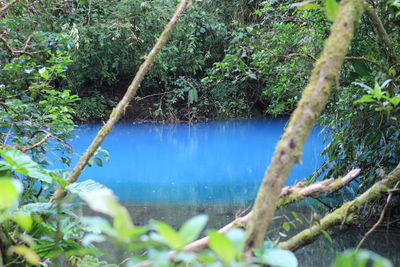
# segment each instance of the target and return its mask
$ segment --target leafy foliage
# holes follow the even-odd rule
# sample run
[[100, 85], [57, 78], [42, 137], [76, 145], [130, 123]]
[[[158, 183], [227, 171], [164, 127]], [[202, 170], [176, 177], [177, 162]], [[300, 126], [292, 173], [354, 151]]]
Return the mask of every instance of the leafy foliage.
[[371, 266], [370, 263], [373, 266], [387, 267], [391, 267], [394, 265], [390, 261], [385, 258], [370, 251], [364, 250], [348, 250], [338, 255], [335, 260], [331, 267], [340, 267], [361, 266], [359, 267]]
[[[250, 258], [243, 257], [244, 235], [242, 230], [235, 229], [224, 235], [212, 230], [208, 231], [210, 248], [194, 253], [183, 250], [186, 245], [199, 237], [206, 227], [207, 217], [200, 215], [189, 220], [177, 231], [164, 222], [154, 221], [146, 226], [136, 226], [125, 207], [121, 206], [112, 191], [92, 180], [66, 185], [66, 170], [50, 171], [43, 168], [49, 164], [49, 154], [57, 151], [62, 163], [69, 164], [72, 151], [67, 142], [72, 136], [75, 120], [104, 120], [128, 83], [171, 14], [176, 0], [135, 1], [100, 0], [36, 1], [19, 0], [1, 14], [0, 87], [0, 156], [0, 264], [11, 265], [21, 262], [26, 265], [57, 264], [64, 260], [75, 266], [117, 266], [100, 260], [99, 256], [108, 257], [107, 253], [96, 248], [95, 244], [109, 242], [128, 256], [131, 264], [147, 260], [161, 266], [298, 266], [297, 260], [291, 252], [281, 250], [268, 242]], [[223, 1], [198, 0], [185, 15], [167, 46], [161, 52], [150, 74], [143, 83], [136, 101], [140, 111], [139, 118], [174, 121], [193, 121], [214, 118], [231, 118], [289, 114], [295, 107], [339, 5], [335, 0], [297, 2], [293, 1]], [[320, 122], [330, 134], [324, 154], [326, 158], [326, 177], [338, 176], [356, 165], [363, 170], [359, 191], [363, 191], [390, 170], [400, 161], [399, 120], [400, 95], [398, 63], [389, 63], [387, 43], [377, 40], [370, 24], [363, 21], [352, 45], [341, 76], [337, 78], [337, 88]], [[377, 1], [376, 9], [388, 31], [395, 53], [399, 56], [399, 1]], [[377, 266], [393, 266], [387, 260], [367, 251], [348, 251], [338, 257], [332, 266], [365, 266], [371, 261]], [[75, 214], [77, 205], [69, 199], [53, 205], [47, 201], [57, 185], [84, 200], [93, 210], [109, 217], [80, 217]], [[89, 163], [101, 166], [108, 157], [107, 151], [99, 150]], [[286, 231], [303, 222], [296, 215], [281, 226]], [[113, 261], [119, 265], [126, 259], [122, 257]], [[177, 251], [172, 259], [169, 255], [171, 249]], [[331, 235], [322, 232], [331, 243]]]

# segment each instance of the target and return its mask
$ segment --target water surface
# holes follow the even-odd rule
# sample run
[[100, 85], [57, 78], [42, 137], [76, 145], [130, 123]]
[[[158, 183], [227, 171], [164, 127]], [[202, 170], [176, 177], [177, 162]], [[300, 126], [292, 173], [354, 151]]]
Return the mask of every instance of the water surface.
[[[113, 190], [124, 203], [208, 203], [243, 204], [251, 202], [254, 198], [267, 166], [270, 162], [276, 144], [287, 121], [286, 119], [262, 119], [252, 120], [217, 121], [193, 124], [129, 123], [119, 123], [106, 139], [102, 147], [110, 153], [110, 161], [102, 167], [87, 167], [79, 180], [92, 179], [104, 184]], [[322, 136], [318, 134], [320, 129], [314, 129], [311, 134], [306, 144], [302, 159], [303, 164], [295, 166], [286, 184], [293, 184], [312, 174], [322, 161], [319, 155], [323, 147]], [[100, 127], [100, 124], [87, 124], [79, 127], [78, 136], [73, 142], [73, 148], [78, 153], [83, 153]]]
[[[111, 160], [102, 167], [93, 166], [84, 170], [80, 181], [90, 178], [106, 185], [116, 193], [128, 209], [135, 224], [144, 225], [151, 219], [163, 220], [178, 229], [186, 219], [199, 214], [208, 214], [209, 218], [208, 228], [218, 228], [229, 222], [249, 208], [254, 199], [266, 168], [270, 162], [276, 144], [287, 121], [286, 119], [266, 119], [258, 120], [218, 121], [194, 124], [126, 123], [119, 123], [105, 141], [102, 147], [110, 152]], [[367, 229], [345, 228], [330, 231], [333, 243], [322, 237], [312, 244], [295, 252], [301, 266], [329, 266], [336, 254], [356, 245]], [[322, 215], [328, 212], [307, 201], [282, 208], [277, 212], [268, 236], [274, 240], [279, 236], [279, 231], [288, 236], [280, 236], [281, 241], [312, 225], [311, 216], [316, 211]], [[296, 165], [286, 183], [293, 184], [312, 174], [322, 161], [319, 155], [323, 148], [323, 136], [319, 135], [320, 129], [315, 128], [306, 142], [302, 158], [303, 165]], [[397, 267], [400, 262], [397, 252], [400, 248], [398, 240], [400, 236], [399, 231], [376, 231], [363, 246], [390, 258]], [[100, 124], [87, 124], [79, 127], [78, 136], [73, 142], [74, 151], [81, 153], [85, 150], [101, 126]], [[301, 217], [304, 223], [298, 224], [288, 232], [283, 231], [282, 224], [293, 219], [293, 210]], [[107, 249], [113, 252], [113, 246], [108, 244]], [[93, 213], [86, 209], [85, 214]]]

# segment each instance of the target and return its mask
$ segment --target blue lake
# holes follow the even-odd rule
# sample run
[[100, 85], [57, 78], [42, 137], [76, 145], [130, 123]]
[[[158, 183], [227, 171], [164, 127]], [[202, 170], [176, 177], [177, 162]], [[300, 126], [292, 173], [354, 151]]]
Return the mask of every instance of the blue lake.
[[[105, 163], [103, 167], [94, 166], [85, 168], [80, 180], [92, 179], [102, 183], [113, 190], [124, 203], [200, 203], [247, 204], [254, 200], [264, 173], [271, 160], [275, 146], [288, 119], [259, 119], [250, 120], [216, 121], [192, 124], [130, 123], [126, 122], [118, 124], [104, 142], [102, 148], [107, 150], [110, 154], [110, 161]], [[307, 141], [302, 159], [303, 164], [295, 166], [286, 184], [292, 184], [309, 176], [323, 162], [319, 155], [323, 148], [323, 136], [319, 135], [320, 129], [315, 128]], [[101, 126], [100, 124], [87, 124], [78, 126], [77, 137], [72, 143], [74, 151], [80, 154], [86, 149]]]

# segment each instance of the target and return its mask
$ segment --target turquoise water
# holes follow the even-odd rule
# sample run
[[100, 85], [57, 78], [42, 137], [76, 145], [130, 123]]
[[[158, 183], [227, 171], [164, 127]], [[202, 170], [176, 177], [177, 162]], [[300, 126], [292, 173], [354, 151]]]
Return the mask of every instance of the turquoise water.
[[[94, 166], [86, 168], [79, 180], [92, 179], [104, 184], [115, 192], [123, 202], [130, 203], [205, 203], [246, 204], [254, 200], [259, 185], [272, 156], [276, 144], [287, 121], [286, 119], [261, 119], [251, 120], [217, 121], [193, 124], [130, 123], [126, 122], [118, 124], [106, 139], [102, 147], [110, 153], [110, 161], [105, 163], [103, 167]], [[323, 148], [322, 136], [318, 134], [320, 129], [315, 128], [306, 144], [302, 159], [303, 164], [295, 166], [286, 184], [292, 184], [310, 175], [320, 164], [322, 160], [319, 155]], [[77, 137], [72, 143], [75, 152], [82, 153], [90, 143], [101, 124], [86, 124], [80, 126], [77, 132]]]

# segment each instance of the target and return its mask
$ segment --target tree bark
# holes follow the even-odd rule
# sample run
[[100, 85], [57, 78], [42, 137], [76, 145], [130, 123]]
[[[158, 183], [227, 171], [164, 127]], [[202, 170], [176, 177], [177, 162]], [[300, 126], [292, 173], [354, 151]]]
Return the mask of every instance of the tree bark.
[[296, 163], [300, 162], [301, 152], [305, 142], [313, 126], [315, 121], [322, 111], [329, 97], [331, 91], [332, 85], [336, 80], [348, 48], [353, 37], [355, 28], [363, 12], [364, 8], [362, 0], [345, 0], [341, 1], [331, 33], [325, 44], [321, 58], [317, 61], [308, 84], [296, 109], [293, 113], [281, 139], [277, 145], [271, 164], [265, 174], [254, 205], [246, 233], [246, 239], [245, 250], [249, 256], [253, 248], [258, 248], [262, 245], [267, 228], [271, 221], [279, 199], [280, 194], [289, 172]]
[[398, 60], [393, 46], [389, 36], [381, 20], [378, 16], [375, 9], [367, 7], [365, 12], [369, 19], [371, 23], [375, 29], [378, 36], [382, 41], [384, 45], [385, 54], [387, 55], [387, 60], [390, 66], [396, 65]]
[[[400, 72], [400, 66], [398, 63], [398, 59], [391, 41], [390, 37], [385, 29], [383, 24], [381, 20], [377, 14], [375, 9], [373, 8], [366, 7], [366, 13], [379, 38], [383, 44], [378, 45], [383, 49], [387, 59], [389, 73], [389, 77], [393, 78], [397, 76]], [[394, 97], [395, 94], [393, 86], [389, 85], [388, 89], [390, 97]]]
[[339, 208], [333, 212], [327, 215], [317, 224], [301, 232], [284, 242], [279, 243], [278, 246], [285, 249], [294, 251], [314, 241], [320, 236], [322, 232], [334, 226], [351, 221], [355, 217], [355, 212], [383, 194], [388, 192], [391, 186], [393, 186], [396, 182], [400, 181], [400, 163], [395, 169], [382, 180], [373, 185], [371, 188], [358, 197], [351, 201], [345, 203]]
[[[90, 159], [94, 154], [106, 137], [111, 131], [113, 127], [120, 119], [125, 109], [131, 100], [136, 94], [137, 90], [149, 69], [155, 60], [156, 56], [167, 41], [170, 34], [178, 21], [179, 18], [186, 8], [191, 4], [191, 0], [181, 0], [173, 16], [164, 29], [153, 48], [147, 56], [145, 61], [140, 67], [133, 80], [122, 99], [113, 110], [106, 124], [101, 128], [92, 142], [73, 169], [66, 181], [69, 184], [75, 182]], [[63, 198], [66, 194], [62, 187], [58, 187], [50, 201], [53, 202]]]
[[5, 12], [10, 6], [17, 2], [17, 0], [13, 0], [5, 4], [0, 9], [0, 16], [1, 14], [1, 13]]
[[[331, 193], [336, 191], [345, 186], [360, 174], [360, 169], [354, 169], [342, 178], [334, 179], [333, 178], [309, 185], [304, 187], [304, 182], [300, 182], [294, 186], [288, 186], [282, 189], [278, 203], [276, 208], [280, 208], [286, 205], [303, 200], [303, 199], [325, 193]], [[251, 214], [251, 212], [244, 216], [236, 218], [235, 220], [218, 230], [219, 233], [226, 233], [232, 229], [238, 227], [242, 228], [246, 228], [248, 222]], [[189, 244], [183, 249], [186, 251], [192, 251], [208, 247], [208, 237], [204, 237]]]

